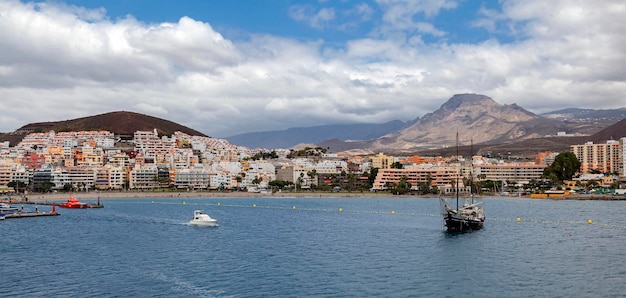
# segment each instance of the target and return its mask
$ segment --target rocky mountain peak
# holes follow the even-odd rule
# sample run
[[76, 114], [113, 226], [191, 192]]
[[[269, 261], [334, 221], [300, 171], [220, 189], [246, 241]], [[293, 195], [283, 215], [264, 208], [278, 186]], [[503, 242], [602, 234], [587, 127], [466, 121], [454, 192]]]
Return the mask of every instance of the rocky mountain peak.
[[499, 105], [493, 99], [487, 96], [478, 94], [456, 94], [443, 104], [440, 108], [441, 111], [451, 111], [455, 110], [463, 105], [463, 106], [467, 106], [488, 105], [488, 106]]
[[528, 111], [515, 104], [507, 105], [500, 104], [488, 96], [477, 94], [457, 94], [450, 98], [437, 110], [424, 116], [414, 124], [393, 134], [388, 135], [374, 142], [373, 148], [380, 150], [386, 147], [393, 147], [408, 150], [454, 146], [457, 132], [458, 131], [461, 145], [469, 145], [471, 141], [476, 144], [491, 142], [505, 142], [509, 140], [537, 137], [543, 135], [556, 133], [557, 129], [551, 123], [545, 123], [544, 119]]

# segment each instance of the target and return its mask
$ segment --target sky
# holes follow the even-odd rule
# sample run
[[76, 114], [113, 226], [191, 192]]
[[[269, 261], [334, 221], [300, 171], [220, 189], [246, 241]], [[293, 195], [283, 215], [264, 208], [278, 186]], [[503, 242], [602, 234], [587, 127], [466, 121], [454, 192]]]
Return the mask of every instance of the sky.
[[436, 110], [455, 93], [485, 94], [501, 104], [516, 104], [537, 114], [571, 107], [602, 109], [626, 108], [626, 31], [622, 22], [626, 17], [626, 2], [619, 0], [586, 1], [582, 0], [375, 0], [371, 1], [329, 0], [310, 1], [278, 0], [239, 1], [197, 0], [103, 0], [34, 1], [0, 0], [0, 132], [11, 132], [29, 123], [66, 120], [116, 111], [132, 111], [176, 122], [213, 137], [227, 137], [235, 134], [332, 124], [365, 123], [382, 123], [393, 120], [410, 121]]

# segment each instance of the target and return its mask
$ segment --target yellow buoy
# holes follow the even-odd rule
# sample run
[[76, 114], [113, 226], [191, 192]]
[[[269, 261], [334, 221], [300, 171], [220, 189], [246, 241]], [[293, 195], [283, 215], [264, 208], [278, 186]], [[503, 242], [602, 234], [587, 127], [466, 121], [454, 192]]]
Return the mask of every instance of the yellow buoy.
[[217, 204], [217, 206], [220, 206], [221, 205], [219, 201]]
[[256, 204], [253, 204], [253, 208], [256, 208]]
[[391, 213], [393, 215], [395, 215], [395, 211], [392, 210]]
[[591, 219], [589, 219], [588, 222], [588, 224], [592, 224], [593, 223]]
[[184, 201], [181, 203], [184, 205], [187, 203]]
[[521, 218], [518, 217], [517, 220], [517, 222], [521, 222]]
[[342, 208], [339, 208], [339, 212], [342, 212], [343, 211]]

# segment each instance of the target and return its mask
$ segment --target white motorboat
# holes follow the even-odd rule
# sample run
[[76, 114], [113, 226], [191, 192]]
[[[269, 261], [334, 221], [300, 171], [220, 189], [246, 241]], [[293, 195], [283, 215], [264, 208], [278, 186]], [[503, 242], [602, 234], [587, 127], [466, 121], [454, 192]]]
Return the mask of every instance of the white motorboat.
[[14, 207], [6, 203], [0, 203], [0, 213], [5, 214], [9, 214], [16, 213], [20, 210], [16, 207]]
[[216, 226], [217, 224], [217, 219], [212, 218], [201, 210], [196, 210], [195, 209], [193, 218], [189, 223], [190, 225], [201, 226]]

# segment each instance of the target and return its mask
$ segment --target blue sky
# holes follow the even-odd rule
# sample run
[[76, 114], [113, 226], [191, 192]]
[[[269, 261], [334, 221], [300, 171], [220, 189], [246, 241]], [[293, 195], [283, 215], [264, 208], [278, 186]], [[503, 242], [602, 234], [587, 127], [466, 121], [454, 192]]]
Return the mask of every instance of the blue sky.
[[[375, 1], [250, 1], [243, 2], [231, 1], [130, 1], [126, 0], [96, 1], [67, 1], [68, 4], [94, 9], [105, 8], [109, 19], [119, 19], [131, 15], [139, 20], [149, 23], [176, 22], [183, 16], [210, 23], [216, 30], [229, 39], [243, 39], [249, 34], [268, 34], [302, 40], [322, 39], [329, 44], [341, 47], [347, 40], [370, 36], [381, 23], [382, 12], [380, 4]], [[450, 33], [445, 38], [452, 42], [479, 42], [491, 38], [497, 38], [503, 41], [511, 40], [509, 35], [488, 31], [474, 24], [475, 20], [480, 17], [480, 9], [500, 9], [498, 0], [488, 0], [486, 1], [449, 1], [454, 7], [442, 9], [436, 14], [423, 12], [416, 15], [412, 19], [435, 23], [440, 30]], [[325, 11], [334, 11], [334, 16], [313, 26], [315, 16]], [[367, 7], [371, 10], [367, 13], [356, 13], [357, 7]], [[433, 36], [425, 36], [431, 43], [439, 40]], [[301, 12], [301, 18], [296, 17], [297, 12]]]
[[360, 122], [379, 123], [397, 119], [407, 122], [437, 109], [456, 93], [477, 93], [489, 96], [501, 104], [517, 104], [535, 113], [539, 113], [571, 107], [604, 109], [624, 107], [626, 90], [626, 38], [621, 24], [626, 14], [624, 1], [516, 0], [484, 1], [446, 0], [304, 1], [287, 0], [265, 1], [86, 1], [36, 1], [0, 0], [0, 76], [0, 109], [0, 131], [12, 131], [30, 122], [65, 120], [119, 110], [133, 111], [177, 122], [216, 137], [254, 131], [282, 130], [291, 127]]

